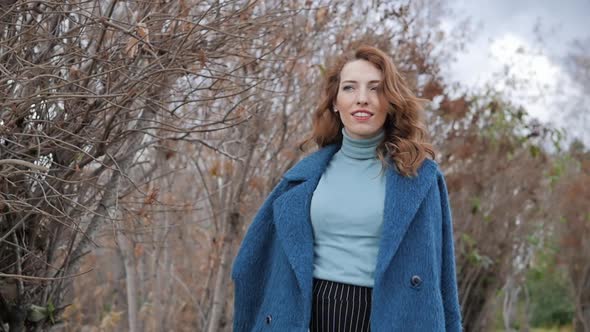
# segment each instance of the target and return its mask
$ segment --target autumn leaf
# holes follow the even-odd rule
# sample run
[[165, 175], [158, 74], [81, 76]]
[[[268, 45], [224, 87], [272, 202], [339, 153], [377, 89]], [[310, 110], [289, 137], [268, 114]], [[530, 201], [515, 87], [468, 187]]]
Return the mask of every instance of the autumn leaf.
[[431, 100], [435, 97], [443, 94], [444, 90], [441, 84], [437, 81], [429, 81], [424, 87], [422, 93], [422, 97], [426, 99]]
[[159, 192], [159, 188], [157, 187], [152, 189], [151, 190], [148, 194], [144, 200], [144, 204], [147, 205], [152, 205], [157, 199], [158, 194]]
[[144, 252], [144, 248], [142, 244], [138, 243], [136, 243], [134, 249], [134, 254], [135, 258], [140, 258], [143, 254]]
[[198, 59], [200, 63], [201, 67], [205, 67], [207, 59], [207, 56], [204, 50], [203, 49], [199, 49], [198, 54]]
[[315, 15], [316, 23], [317, 25], [321, 27], [322, 26], [326, 23], [328, 16], [328, 7], [322, 7], [316, 11], [316, 17]]
[[149, 37], [149, 31], [145, 23], [138, 23], [136, 28], [137, 34], [144, 43], [148, 43], [150, 42]]
[[216, 160], [213, 165], [209, 168], [209, 174], [213, 177], [217, 177], [221, 175], [220, 170], [220, 164], [218, 160]]
[[234, 167], [233, 162], [228, 160], [229, 161], [225, 161], [223, 166], [225, 174], [231, 174], [233, 171]]
[[125, 47], [125, 55], [129, 58], [133, 58], [137, 55], [139, 46], [138, 44], [139, 42], [135, 37], [131, 36], [130, 36]]

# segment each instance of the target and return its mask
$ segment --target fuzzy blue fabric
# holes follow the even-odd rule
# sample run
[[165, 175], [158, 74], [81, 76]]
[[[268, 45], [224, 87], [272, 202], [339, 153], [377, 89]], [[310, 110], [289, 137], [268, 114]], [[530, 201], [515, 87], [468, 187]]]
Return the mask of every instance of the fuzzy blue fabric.
[[[457, 289], [451, 212], [444, 176], [435, 162], [427, 158], [419, 168], [417, 177], [405, 177], [398, 173], [393, 164], [386, 171], [386, 191], [382, 232], [376, 266], [370, 321], [372, 332], [389, 332], [462, 331], [461, 316]], [[329, 145], [306, 157], [287, 172], [262, 205], [247, 232], [233, 264], [232, 273], [235, 288], [234, 317], [234, 332], [266, 331], [308, 331], [312, 307], [313, 259], [313, 234], [310, 219], [310, 204], [312, 195], [325, 168], [340, 145]]]

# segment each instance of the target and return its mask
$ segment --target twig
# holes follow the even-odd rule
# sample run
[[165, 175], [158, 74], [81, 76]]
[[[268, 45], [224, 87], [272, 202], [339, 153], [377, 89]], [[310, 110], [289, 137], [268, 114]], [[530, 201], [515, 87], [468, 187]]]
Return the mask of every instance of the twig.
[[0, 159], [0, 165], [7, 164], [24, 166], [32, 169], [44, 172], [46, 172], [49, 170], [48, 168], [25, 161], [16, 159]]
[[65, 279], [74, 278], [88, 273], [94, 270], [90, 268], [90, 270], [76, 274], [60, 277], [43, 277], [27, 276], [15, 274], [10, 274], [0, 273], [0, 278], [9, 278], [20, 279], [33, 280], [44, 281], [61, 280]]

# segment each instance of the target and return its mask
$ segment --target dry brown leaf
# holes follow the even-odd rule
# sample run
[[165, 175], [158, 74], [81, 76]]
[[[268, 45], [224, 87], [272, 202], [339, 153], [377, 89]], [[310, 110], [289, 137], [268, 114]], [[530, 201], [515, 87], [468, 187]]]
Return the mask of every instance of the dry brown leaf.
[[319, 9], [318, 9], [316, 13], [316, 22], [319, 26], [323, 26], [326, 22], [328, 17], [328, 9], [327, 7], [323, 7]]
[[214, 177], [220, 176], [220, 164], [218, 160], [215, 160], [213, 165], [209, 168], [209, 174]]
[[157, 199], [159, 191], [159, 188], [157, 187], [154, 188], [153, 187], [144, 200], [144, 204], [149, 205], [153, 204]]
[[116, 327], [121, 320], [123, 312], [124, 311], [112, 311], [105, 315], [101, 321], [100, 327], [101, 331], [108, 330], [110, 330]]
[[144, 251], [144, 246], [142, 244], [138, 243], [136, 243], [134, 249], [134, 254], [135, 258], [139, 258], [143, 255]]
[[190, 11], [190, 7], [186, 2], [186, 0], [180, 0], [179, 5], [180, 13], [179, 17], [182, 18], [183, 18], [187, 17]]
[[204, 50], [203, 49], [199, 49], [198, 54], [198, 58], [200, 63], [202, 67], [205, 67], [207, 59], [207, 56]]
[[149, 31], [146, 24], [144, 23], [138, 23], [136, 28], [137, 34], [143, 42], [148, 43], [150, 42], [149, 37]]
[[125, 55], [129, 58], [133, 58], [137, 55], [139, 44], [138, 46], [139, 41], [134, 37], [129, 37], [129, 38], [125, 47]]
[[234, 166], [232, 161], [225, 161], [223, 167], [225, 174], [231, 174], [233, 172]]

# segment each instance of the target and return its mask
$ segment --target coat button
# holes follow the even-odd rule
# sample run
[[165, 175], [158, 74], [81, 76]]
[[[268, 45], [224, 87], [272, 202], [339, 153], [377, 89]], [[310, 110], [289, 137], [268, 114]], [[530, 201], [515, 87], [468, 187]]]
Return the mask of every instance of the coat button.
[[267, 315], [266, 318], [266, 324], [270, 324], [272, 320], [272, 316], [271, 315]]
[[411, 285], [415, 287], [420, 285], [422, 281], [420, 277], [421, 276], [415, 275], [413, 277], [412, 275], [410, 282], [411, 280]]

